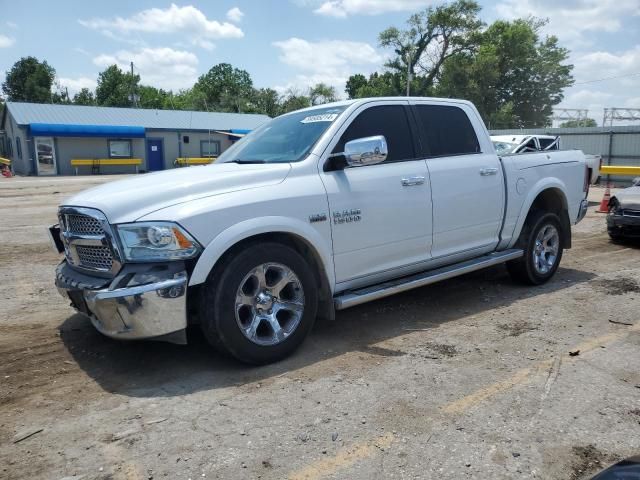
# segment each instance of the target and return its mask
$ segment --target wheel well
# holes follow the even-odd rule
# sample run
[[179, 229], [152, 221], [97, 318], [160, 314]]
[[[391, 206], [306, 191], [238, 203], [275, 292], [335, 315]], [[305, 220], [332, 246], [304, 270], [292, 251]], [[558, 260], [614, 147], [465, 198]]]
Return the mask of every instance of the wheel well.
[[551, 212], [558, 215], [562, 228], [562, 232], [560, 232], [562, 239], [564, 248], [571, 248], [572, 239], [571, 238], [571, 223], [569, 218], [567, 201], [563, 192], [557, 188], [549, 188], [539, 193], [530, 207], [525, 226], [534, 211], [540, 211]]
[[[318, 317], [334, 320], [335, 313], [331, 291], [327, 274], [320, 257], [315, 248], [304, 239], [297, 235], [285, 232], [269, 232], [248, 237], [238, 242], [225, 251], [209, 273], [208, 278], [213, 278], [226, 264], [236, 253], [246, 248], [250, 245], [258, 243], [273, 242], [289, 246], [295, 250], [308, 261], [315, 276], [319, 289], [319, 294]], [[192, 296], [200, 298], [202, 286], [194, 286]], [[193, 306], [200, 303], [194, 298]]]

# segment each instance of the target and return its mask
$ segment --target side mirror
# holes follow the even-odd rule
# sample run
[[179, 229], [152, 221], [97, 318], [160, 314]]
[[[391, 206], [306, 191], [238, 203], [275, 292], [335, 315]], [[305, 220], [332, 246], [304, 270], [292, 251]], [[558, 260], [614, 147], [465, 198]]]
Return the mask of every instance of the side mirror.
[[344, 147], [344, 156], [348, 165], [353, 167], [380, 164], [385, 161], [388, 155], [388, 149], [386, 140], [383, 135], [375, 136], [357, 139], [347, 142]]

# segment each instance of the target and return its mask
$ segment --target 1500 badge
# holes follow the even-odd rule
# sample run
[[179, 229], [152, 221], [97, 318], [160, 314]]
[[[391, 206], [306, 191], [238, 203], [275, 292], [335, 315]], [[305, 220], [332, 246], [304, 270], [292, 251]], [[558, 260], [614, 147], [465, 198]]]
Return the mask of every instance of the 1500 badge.
[[361, 209], [350, 209], [348, 210], [344, 210], [341, 212], [337, 211], [333, 213], [333, 223], [337, 225], [342, 224], [355, 222], [359, 222], [361, 219]]

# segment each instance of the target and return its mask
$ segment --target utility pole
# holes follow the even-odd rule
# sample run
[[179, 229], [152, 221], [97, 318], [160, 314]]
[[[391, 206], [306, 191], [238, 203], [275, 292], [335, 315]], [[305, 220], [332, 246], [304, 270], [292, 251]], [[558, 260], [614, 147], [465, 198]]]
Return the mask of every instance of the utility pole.
[[406, 96], [409, 97], [410, 95], [410, 86], [412, 78], [411, 71], [411, 55], [410, 51], [407, 51], [406, 57], [407, 65], [407, 81]]
[[132, 60], [130, 64], [131, 68], [131, 96], [134, 107], [135, 107], [136, 101], [135, 103], [134, 80], [134, 64]]

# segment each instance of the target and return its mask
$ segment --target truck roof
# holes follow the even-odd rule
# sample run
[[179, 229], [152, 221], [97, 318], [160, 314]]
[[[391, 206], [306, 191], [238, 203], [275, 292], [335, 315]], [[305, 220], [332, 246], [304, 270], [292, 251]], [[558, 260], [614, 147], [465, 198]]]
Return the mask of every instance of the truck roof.
[[393, 97], [371, 97], [345, 100], [329, 103], [314, 106], [299, 110], [297, 111], [311, 111], [319, 109], [329, 108], [333, 106], [337, 107], [350, 106], [356, 104], [363, 104], [375, 101], [403, 101], [407, 100], [412, 101], [435, 101], [439, 103], [464, 104], [471, 106], [474, 108], [472, 103], [468, 101], [459, 99], [428, 97], [405, 97], [395, 96]]

